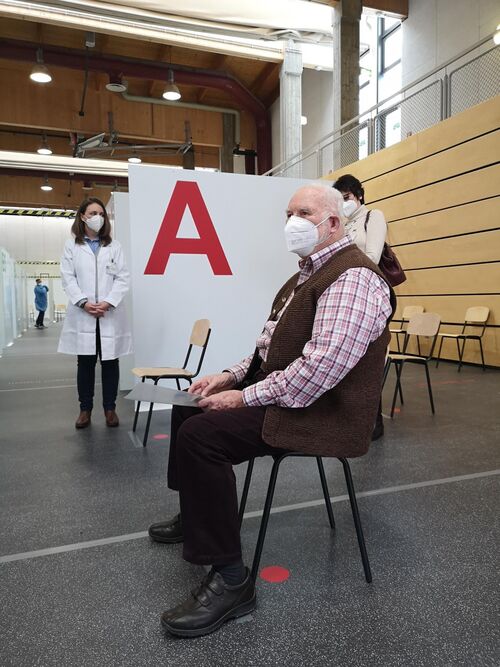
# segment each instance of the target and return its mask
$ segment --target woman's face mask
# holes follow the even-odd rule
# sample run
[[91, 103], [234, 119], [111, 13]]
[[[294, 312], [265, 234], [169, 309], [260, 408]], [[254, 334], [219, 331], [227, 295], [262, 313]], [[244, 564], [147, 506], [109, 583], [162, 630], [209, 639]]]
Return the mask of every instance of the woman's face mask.
[[344, 215], [348, 218], [350, 218], [358, 208], [359, 206], [358, 202], [355, 200], [350, 199], [346, 201], [344, 201], [343, 207], [343, 211]]
[[84, 218], [85, 223], [90, 229], [96, 233], [100, 231], [104, 223], [104, 217], [99, 214], [95, 214], [90, 217], [85, 219]]
[[297, 254], [301, 257], [306, 257], [312, 254], [315, 247], [326, 240], [331, 234], [320, 240], [318, 227], [327, 220], [331, 216], [328, 216], [318, 223], [314, 223], [307, 219], [292, 215], [286, 223], [284, 231], [286, 244], [289, 251]]

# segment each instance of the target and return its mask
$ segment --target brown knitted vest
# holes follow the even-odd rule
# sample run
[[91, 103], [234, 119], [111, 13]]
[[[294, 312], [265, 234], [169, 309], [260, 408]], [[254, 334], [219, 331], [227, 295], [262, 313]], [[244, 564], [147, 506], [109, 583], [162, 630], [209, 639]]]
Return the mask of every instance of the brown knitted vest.
[[[262, 433], [263, 441], [272, 446], [316, 455], [336, 457], [357, 457], [366, 453], [370, 443], [380, 397], [386, 350], [391, 337], [387, 325], [382, 335], [368, 346], [366, 353], [354, 368], [333, 388], [327, 391], [311, 405], [305, 408], [283, 408], [276, 406], [267, 406]], [[305, 282], [296, 287], [299, 274], [295, 274], [280, 290], [274, 300], [270, 319], [274, 319], [277, 312], [282, 308], [291, 292], [295, 289], [294, 296], [276, 326], [262, 371], [266, 374], [285, 368], [301, 355], [305, 343], [311, 339], [317, 301], [323, 293], [347, 269], [355, 267], [367, 267], [385, 280], [377, 266], [355, 245], [350, 245], [340, 250]], [[390, 285], [392, 312], [396, 309], [396, 297]]]

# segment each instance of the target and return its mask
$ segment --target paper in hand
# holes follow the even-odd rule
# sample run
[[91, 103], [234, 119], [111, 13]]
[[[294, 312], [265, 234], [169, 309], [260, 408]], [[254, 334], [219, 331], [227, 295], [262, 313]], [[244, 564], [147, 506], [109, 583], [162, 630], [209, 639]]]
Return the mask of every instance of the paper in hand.
[[197, 404], [202, 397], [200, 395], [192, 394], [166, 387], [162, 387], [144, 382], [135, 385], [131, 392], [124, 397], [128, 399], [144, 402], [196, 407]]

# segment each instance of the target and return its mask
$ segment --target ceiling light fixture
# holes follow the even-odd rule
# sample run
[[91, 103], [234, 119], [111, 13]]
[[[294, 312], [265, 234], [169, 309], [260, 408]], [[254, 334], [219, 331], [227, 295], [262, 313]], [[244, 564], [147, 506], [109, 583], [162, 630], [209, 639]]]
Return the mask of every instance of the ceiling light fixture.
[[301, 126], [303, 126], [307, 125], [308, 120], [306, 115], [301, 115]]
[[167, 83], [162, 95], [163, 98], [170, 101], [176, 101], [181, 98], [181, 94], [178, 87], [175, 85], [174, 78], [174, 74], [172, 69], [169, 69], [168, 72]]
[[89, 181], [84, 181], [82, 186], [82, 190], [87, 191], [93, 190], [93, 184]]
[[40, 83], [47, 83], [52, 81], [52, 77], [49, 71], [45, 65], [43, 59], [43, 51], [41, 47], [37, 51], [37, 57], [36, 55], [37, 64], [33, 68], [30, 75], [30, 79], [35, 82]]
[[127, 88], [127, 82], [120, 77], [122, 76], [114, 75], [109, 75], [109, 83], [106, 84], [106, 89], [111, 92], [121, 93], [126, 92]]
[[49, 192], [53, 190], [53, 187], [49, 184], [48, 180], [48, 176], [45, 176], [45, 179], [43, 183], [40, 187], [41, 190], [47, 192]]
[[37, 148], [37, 153], [41, 155], [51, 155], [53, 151], [52, 150], [48, 145], [47, 140], [45, 134], [44, 134], [42, 139], [42, 143], [38, 149]]
[[134, 154], [128, 158], [128, 161], [129, 163], [138, 164], [142, 162], [142, 160], [136, 153], [136, 151], [134, 151]]

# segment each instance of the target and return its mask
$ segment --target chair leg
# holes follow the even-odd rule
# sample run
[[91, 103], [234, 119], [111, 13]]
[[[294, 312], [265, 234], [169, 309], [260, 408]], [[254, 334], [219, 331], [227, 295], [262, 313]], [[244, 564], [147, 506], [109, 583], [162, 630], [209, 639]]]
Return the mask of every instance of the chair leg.
[[251, 575], [255, 582], [258, 572], [259, 566], [268, 523], [275, 489], [277, 476], [280, 463], [287, 456], [285, 455], [275, 458], [271, 473], [262, 517], [259, 532], [256, 548], [255, 549], [253, 562], [251, 571]]
[[[142, 401], [138, 401], [137, 403], [134, 420], [133, 425], [133, 432], [137, 431], [136, 430], [139, 413], [141, 402]], [[145, 381], [145, 377], [143, 377], [142, 380], [143, 384]]]
[[[146, 447], [148, 438], [149, 431], [152, 415], [154, 403], [150, 403], [150, 404], [147, 421], [143, 441], [143, 447]], [[157, 378], [154, 382], [155, 387], [157, 385], [159, 380]]]
[[362, 560], [365, 576], [367, 583], [372, 583], [372, 576], [363, 533], [356, 497], [354, 486], [350, 469], [347, 459], [343, 458], [339, 459], [343, 466], [345, 478], [349, 496], [352, 513], [358, 541], [358, 544]]
[[480, 349], [482, 364], [482, 368], [484, 372], [485, 370], [485, 364], [483, 350], [481, 338], [478, 339]]
[[335, 529], [335, 523], [327, 482], [322, 459], [319, 455], [316, 459], [322, 487], [327, 512], [330, 525], [332, 529]]
[[254, 465], [254, 459], [250, 459], [248, 462], [248, 465], [246, 474], [241, 498], [240, 502], [239, 513], [239, 523], [241, 527], [245, 509], [250, 484]]
[[401, 392], [400, 381], [402, 372], [403, 362], [395, 362], [396, 376], [396, 384], [394, 392], [390, 415], [391, 419], [393, 418], [398, 391]]
[[175, 378], [176, 383], [177, 387], [178, 390], [181, 391], [181, 388], [180, 383], [178, 378]]
[[459, 341], [457, 338], [457, 343], [459, 355], [459, 363], [458, 372], [460, 372], [462, 365], [464, 352], [465, 346], [467, 339], [465, 338], [464, 337], [463, 342], [461, 349], [459, 345]]
[[436, 362], [436, 368], [439, 366], [441, 351], [444, 339], [444, 337], [441, 337], [440, 344], [438, 352], [438, 354]]
[[398, 332], [396, 335], [397, 345], [397, 350], [399, 354], [401, 351], [399, 337], [400, 334]]
[[428, 365], [429, 364], [425, 363], [425, 368], [427, 383], [432, 413], [435, 414], [435, 410], [434, 405], [432, 392], [429, 372]]
[[417, 334], [417, 347], [419, 356], [423, 356], [421, 354], [421, 350], [419, 337]]
[[384, 369], [383, 377], [382, 382], [382, 387], [381, 389], [383, 390], [390, 368], [391, 364], [391, 360], [389, 357], [386, 361]]

